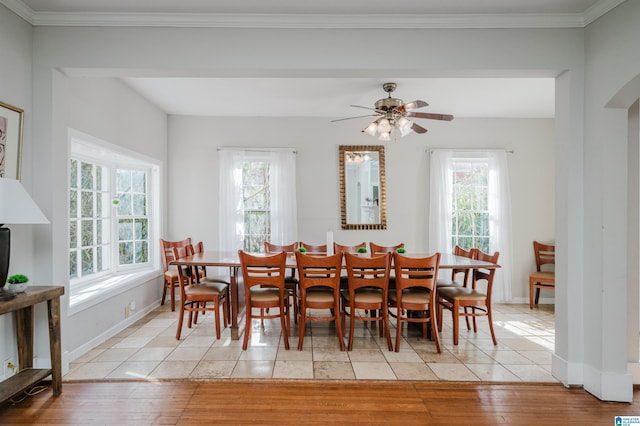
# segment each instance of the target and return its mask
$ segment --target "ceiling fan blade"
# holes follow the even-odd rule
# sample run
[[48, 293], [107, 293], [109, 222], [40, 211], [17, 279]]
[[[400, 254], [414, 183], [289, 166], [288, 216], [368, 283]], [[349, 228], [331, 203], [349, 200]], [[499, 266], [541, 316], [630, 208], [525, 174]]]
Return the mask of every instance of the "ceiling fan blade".
[[454, 119], [453, 115], [443, 114], [426, 113], [414, 112], [407, 112], [406, 115], [408, 117], [422, 118], [429, 119], [441, 120], [446, 121], [450, 121]]
[[367, 107], [363, 106], [355, 105], [350, 105], [350, 107], [353, 107], [365, 109], [376, 111], [379, 111], [374, 108]]
[[410, 102], [399, 106], [395, 108], [395, 110], [401, 113], [403, 113], [410, 110], [423, 107], [428, 106], [428, 103], [424, 101], [420, 100], [416, 100], [411, 102]]
[[415, 123], [413, 123], [411, 127], [411, 129], [415, 132], [419, 134], [426, 133], [427, 131], [428, 130], [424, 128]]
[[344, 118], [332, 120], [329, 122], [336, 122], [348, 120], [360, 118], [367, 117], [375, 116], [379, 116], [379, 114], [367, 114], [369, 115], [357, 116]]

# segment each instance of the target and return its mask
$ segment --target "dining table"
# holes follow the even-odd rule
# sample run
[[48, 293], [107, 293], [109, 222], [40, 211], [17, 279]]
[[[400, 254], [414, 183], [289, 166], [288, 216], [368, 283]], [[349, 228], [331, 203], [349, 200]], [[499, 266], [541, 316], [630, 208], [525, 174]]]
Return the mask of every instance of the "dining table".
[[[232, 340], [239, 340], [239, 324], [244, 307], [244, 291], [239, 291], [240, 261], [238, 252], [205, 250], [205, 251], [173, 260], [170, 265], [182, 266], [215, 267], [229, 268], [229, 273], [231, 312], [231, 323], [230, 328]], [[488, 269], [500, 268], [499, 264], [490, 263], [448, 253], [441, 253], [439, 269], [475, 269], [479, 268]], [[406, 252], [401, 255], [413, 258], [420, 258], [433, 255], [433, 253], [420, 253]], [[297, 268], [295, 255], [289, 254], [286, 260], [286, 268]], [[269, 255], [264, 253], [250, 253], [254, 255]]]

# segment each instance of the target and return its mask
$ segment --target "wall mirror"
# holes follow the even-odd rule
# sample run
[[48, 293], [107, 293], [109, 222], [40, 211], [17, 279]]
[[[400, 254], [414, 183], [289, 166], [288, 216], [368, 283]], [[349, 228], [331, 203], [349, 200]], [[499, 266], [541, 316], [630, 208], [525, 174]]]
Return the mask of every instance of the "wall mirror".
[[356, 146], [340, 145], [339, 151], [340, 186], [341, 206], [341, 229], [366, 230], [386, 229], [386, 194], [385, 171], [385, 159], [384, 146]]

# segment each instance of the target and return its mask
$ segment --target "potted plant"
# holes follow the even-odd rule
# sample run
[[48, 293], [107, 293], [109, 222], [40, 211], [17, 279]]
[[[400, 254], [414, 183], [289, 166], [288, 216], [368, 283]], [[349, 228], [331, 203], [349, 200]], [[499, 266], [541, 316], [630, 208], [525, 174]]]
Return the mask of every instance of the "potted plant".
[[367, 252], [367, 248], [365, 247], [359, 247], [357, 250], [358, 255], [362, 257], [366, 256]]
[[26, 289], [29, 279], [26, 275], [20, 274], [15, 274], [8, 278], [7, 282], [10, 286], [10, 289], [17, 293], [24, 292]]
[[306, 253], [307, 251], [308, 250], [304, 247], [298, 247], [297, 250], [298, 251], [302, 253]]
[[401, 254], [406, 253], [406, 249], [402, 247], [401, 247], [397, 249], [396, 252]]

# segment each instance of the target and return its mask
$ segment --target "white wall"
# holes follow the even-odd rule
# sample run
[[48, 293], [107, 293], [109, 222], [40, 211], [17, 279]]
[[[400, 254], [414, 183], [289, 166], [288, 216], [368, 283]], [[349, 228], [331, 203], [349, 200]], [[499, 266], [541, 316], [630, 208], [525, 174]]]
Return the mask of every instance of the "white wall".
[[[24, 118], [27, 123], [34, 118], [31, 106], [31, 45], [33, 40], [31, 27], [3, 6], [0, 6], [0, 55], [2, 59], [0, 69], [0, 101], [24, 110]], [[26, 225], [8, 225], [11, 231], [11, 254], [9, 274], [22, 273], [30, 277], [33, 284], [41, 284], [49, 278], [34, 274], [34, 268], [32, 226]], [[17, 348], [15, 342], [15, 326], [12, 315], [2, 315], [0, 319], [0, 362], [9, 359], [17, 361]], [[28, 125], [24, 128], [23, 141], [22, 183], [28, 191], [32, 192], [33, 184], [31, 158], [34, 147], [31, 129]], [[4, 365], [0, 371], [0, 381], [4, 370]], [[7, 200], [0, 200], [1, 204]], [[43, 227], [47, 225], [37, 225]]]
[[[516, 302], [528, 302], [528, 274], [535, 266], [532, 249], [532, 239], [548, 241], [554, 239], [554, 144], [552, 119], [456, 119], [449, 123], [425, 121], [424, 125], [430, 130], [426, 135], [413, 134], [385, 144], [362, 132], [358, 123], [332, 123], [322, 118], [220, 118], [172, 116], [169, 120], [169, 145], [168, 164], [170, 201], [168, 230], [171, 238], [180, 239], [189, 236], [196, 240], [203, 240], [207, 247], [218, 248], [218, 149], [222, 146], [255, 147], [291, 147], [297, 150], [298, 239], [313, 243], [324, 243], [327, 231], [332, 231], [336, 242], [347, 244], [372, 241], [385, 245], [403, 242], [410, 251], [427, 251], [427, 226], [429, 159], [426, 147], [477, 148], [503, 148], [515, 151], [508, 156], [513, 210], [514, 234], [514, 268], [513, 295]], [[342, 145], [385, 145], [387, 188], [387, 230], [340, 230], [338, 147]], [[185, 208], [197, 199], [199, 208]], [[277, 135], [276, 141], [264, 135]]]
[[[67, 82], [68, 127], [104, 141], [164, 162], [167, 149], [167, 121], [166, 114], [143, 98], [119, 80], [111, 78], [70, 78]], [[68, 313], [67, 304], [63, 304], [64, 331], [63, 336], [63, 348], [69, 355], [64, 358], [72, 360], [90, 347], [89, 343], [96, 344], [125, 325], [125, 306], [134, 301], [139, 313], [160, 301], [162, 290], [161, 268], [155, 277], [149, 280], [133, 284], [110, 295], [109, 299], [73, 314]], [[157, 243], [150, 246], [150, 255], [152, 259], [159, 259]], [[128, 322], [132, 322], [133, 318], [129, 318]]]
[[[617, 108], [607, 108], [608, 103], [630, 82], [640, 76], [640, 58], [638, 54], [640, 2], [628, 0], [588, 27], [585, 33], [586, 67], [584, 162], [589, 171], [585, 175], [585, 220], [584, 232], [585, 242], [585, 307], [584, 324], [589, 333], [585, 333], [585, 387], [599, 397], [617, 399], [622, 395], [614, 390], [628, 389], [631, 379], [626, 370], [626, 326], [637, 328], [638, 324], [628, 324], [627, 319], [626, 299], [627, 291], [627, 203], [628, 109], [640, 95], [640, 87], [628, 87], [624, 97], [629, 101]], [[606, 348], [620, 348], [620, 350], [603, 350]]]

